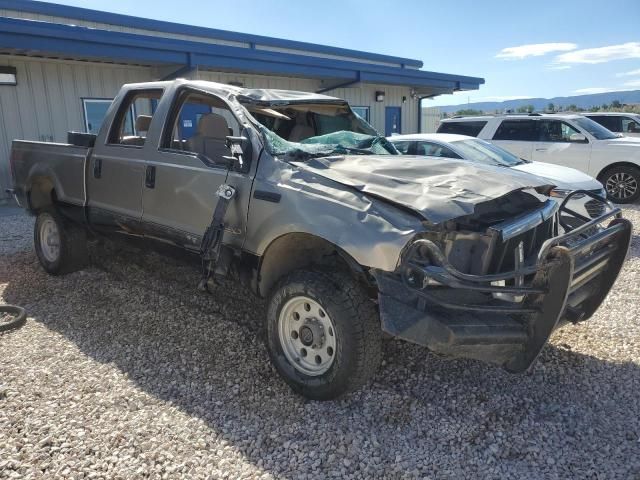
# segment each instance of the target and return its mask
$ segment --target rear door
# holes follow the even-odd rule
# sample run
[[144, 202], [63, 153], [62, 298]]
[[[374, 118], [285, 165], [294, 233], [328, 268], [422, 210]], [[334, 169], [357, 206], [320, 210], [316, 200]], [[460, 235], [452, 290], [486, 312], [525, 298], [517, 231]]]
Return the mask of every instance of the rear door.
[[539, 122], [539, 141], [535, 145], [532, 159], [536, 161], [556, 164], [577, 169], [588, 173], [591, 153], [591, 146], [588, 140], [576, 140], [572, 139], [572, 135], [583, 135], [574, 127], [565, 121], [552, 119], [541, 119]]
[[520, 158], [527, 160], [533, 160], [533, 145], [538, 139], [538, 121], [530, 118], [510, 118], [503, 120], [497, 128], [491, 140], [491, 142], [505, 149]]
[[98, 138], [90, 162], [87, 180], [88, 203], [90, 220], [96, 228], [114, 228], [132, 233], [138, 233], [140, 220], [142, 216], [142, 189], [145, 171], [144, 157], [143, 155], [147, 132], [152, 116], [153, 104], [163, 93], [162, 89], [142, 89], [129, 91], [121, 101], [110, 125], [105, 125]]
[[[222, 183], [233, 184], [238, 190], [238, 195], [247, 198], [252, 183], [249, 175], [229, 168], [229, 161], [222, 157], [231, 156], [231, 151], [225, 146], [226, 135], [240, 135], [240, 125], [225, 102], [217, 96], [185, 87], [181, 87], [160, 105], [159, 110], [168, 117], [164, 125], [155, 125], [151, 136], [160, 140], [148, 154], [143, 192], [144, 212], [142, 218], [145, 235], [170, 241], [184, 247], [194, 249], [199, 247], [202, 235], [211, 222], [214, 209], [218, 200], [216, 192]], [[232, 201], [225, 219], [227, 230], [225, 243], [241, 246], [246, 228], [246, 205], [241, 201]]]

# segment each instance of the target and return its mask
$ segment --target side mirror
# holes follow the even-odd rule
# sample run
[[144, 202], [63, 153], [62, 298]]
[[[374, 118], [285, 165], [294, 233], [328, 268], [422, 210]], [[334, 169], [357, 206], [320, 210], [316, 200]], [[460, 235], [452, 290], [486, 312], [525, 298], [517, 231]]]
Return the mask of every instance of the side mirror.
[[569, 140], [571, 142], [583, 143], [587, 141], [587, 139], [585, 135], [580, 133], [575, 133], [570, 135]]
[[236, 164], [241, 171], [244, 169], [245, 165], [244, 157], [249, 157], [251, 150], [251, 144], [249, 139], [244, 136], [230, 136], [232, 135], [226, 137], [225, 144], [231, 151], [231, 156], [225, 158]]

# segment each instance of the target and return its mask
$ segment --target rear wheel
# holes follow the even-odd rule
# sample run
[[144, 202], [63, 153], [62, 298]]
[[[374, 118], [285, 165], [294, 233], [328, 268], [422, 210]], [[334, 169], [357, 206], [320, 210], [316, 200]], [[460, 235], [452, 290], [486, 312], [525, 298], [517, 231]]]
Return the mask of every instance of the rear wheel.
[[336, 398], [365, 384], [375, 372], [381, 360], [381, 329], [373, 303], [349, 276], [308, 271], [297, 271], [284, 278], [273, 291], [268, 305], [267, 320], [267, 342], [272, 361], [280, 374], [294, 391], [314, 400], [328, 400]]
[[88, 262], [88, 257], [86, 231], [81, 227], [66, 220], [54, 209], [47, 209], [39, 212], [35, 223], [34, 234], [34, 240], [35, 250], [40, 263], [47, 272], [54, 275], [69, 273], [83, 268]]
[[640, 169], [630, 166], [616, 166], [606, 171], [601, 175], [600, 180], [605, 187], [608, 199], [614, 203], [625, 204], [637, 201], [640, 197]]

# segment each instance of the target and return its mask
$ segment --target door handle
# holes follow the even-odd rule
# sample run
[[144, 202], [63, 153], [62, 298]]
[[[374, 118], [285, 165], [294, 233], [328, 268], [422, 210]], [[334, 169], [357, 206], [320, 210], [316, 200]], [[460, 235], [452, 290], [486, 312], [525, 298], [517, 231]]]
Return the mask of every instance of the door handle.
[[102, 159], [100, 158], [95, 158], [94, 161], [93, 172], [94, 178], [98, 179], [101, 178], [102, 163]]
[[535, 150], [540, 152], [545, 151], [549, 150], [547, 149], [549, 148], [536, 148]]
[[156, 167], [152, 165], [148, 165], [146, 168], [145, 177], [145, 186], [148, 188], [153, 189], [155, 186], [155, 179]]

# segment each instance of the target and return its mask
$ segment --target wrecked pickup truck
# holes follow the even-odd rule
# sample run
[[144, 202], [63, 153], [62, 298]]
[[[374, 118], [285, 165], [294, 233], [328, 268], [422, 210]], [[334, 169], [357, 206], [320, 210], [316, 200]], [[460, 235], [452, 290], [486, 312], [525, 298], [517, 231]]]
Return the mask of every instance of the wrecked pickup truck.
[[522, 372], [532, 364], [556, 327], [586, 320], [596, 311], [616, 279], [630, 244], [631, 225], [618, 210], [591, 192], [581, 192], [606, 206], [599, 218], [587, 219], [567, 206], [571, 193], [560, 206], [546, 195], [553, 186], [534, 176], [503, 168], [447, 159], [402, 156], [342, 100], [322, 95], [287, 91], [248, 89], [202, 81], [176, 81], [125, 85], [110, 107], [98, 136], [70, 132], [68, 144], [14, 141], [10, 158], [15, 194], [20, 204], [37, 216], [34, 237], [36, 253], [44, 269], [53, 275], [77, 270], [87, 263], [87, 235], [107, 234], [155, 240], [174, 245], [202, 257], [203, 272], [199, 288], [225, 295], [220, 283], [226, 276], [243, 282], [267, 300], [266, 331], [268, 350], [277, 370], [294, 390], [312, 399], [331, 399], [365, 384], [379, 366], [383, 332], [449, 356], [478, 359], [500, 365], [512, 372]]

